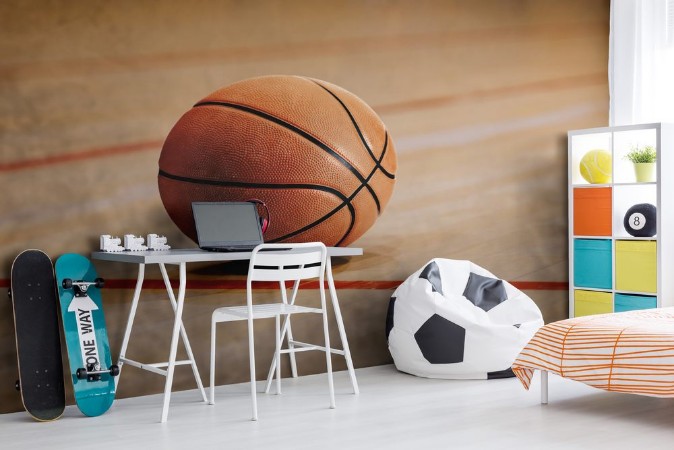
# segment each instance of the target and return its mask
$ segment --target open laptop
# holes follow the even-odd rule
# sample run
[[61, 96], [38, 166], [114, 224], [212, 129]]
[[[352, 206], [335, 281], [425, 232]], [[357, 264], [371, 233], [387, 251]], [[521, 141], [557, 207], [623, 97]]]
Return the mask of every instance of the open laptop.
[[259, 217], [256, 205], [250, 202], [193, 202], [192, 207], [199, 247], [205, 250], [229, 252], [242, 251], [250, 251], [259, 244], [263, 243], [263, 239]]

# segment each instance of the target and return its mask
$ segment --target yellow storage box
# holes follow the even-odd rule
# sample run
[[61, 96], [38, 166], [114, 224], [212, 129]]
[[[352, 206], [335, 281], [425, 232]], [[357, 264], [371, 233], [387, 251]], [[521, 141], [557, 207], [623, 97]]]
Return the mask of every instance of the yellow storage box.
[[635, 292], [652, 293], [657, 293], [657, 249], [655, 241], [642, 241], [616, 240], [616, 290]]
[[577, 317], [589, 315], [609, 313], [613, 313], [613, 298], [612, 293], [608, 292], [591, 291], [583, 290], [574, 290], [574, 316]]

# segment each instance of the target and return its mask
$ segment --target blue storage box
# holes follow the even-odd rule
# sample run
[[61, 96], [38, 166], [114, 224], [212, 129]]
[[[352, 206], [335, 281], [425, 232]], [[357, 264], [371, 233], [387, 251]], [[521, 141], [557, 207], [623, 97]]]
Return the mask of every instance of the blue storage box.
[[612, 241], [609, 239], [574, 239], [574, 286], [601, 289], [612, 289]]
[[614, 299], [614, 312], [620, 312], [645, 309], [657, 308], [657, 297], [651, 296], [621, 294], [616, 293]]

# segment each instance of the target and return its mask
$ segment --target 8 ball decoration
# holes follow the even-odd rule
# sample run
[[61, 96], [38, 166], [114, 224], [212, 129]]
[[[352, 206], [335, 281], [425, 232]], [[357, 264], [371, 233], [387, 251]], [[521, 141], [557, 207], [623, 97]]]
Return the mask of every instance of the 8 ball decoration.
[[648, 202], [634, 205], [628, 209], [624, 217], [623, 223], [626, 230], [630, 235], [637, 237], [653, 237], [656, 233], [656, 207]]

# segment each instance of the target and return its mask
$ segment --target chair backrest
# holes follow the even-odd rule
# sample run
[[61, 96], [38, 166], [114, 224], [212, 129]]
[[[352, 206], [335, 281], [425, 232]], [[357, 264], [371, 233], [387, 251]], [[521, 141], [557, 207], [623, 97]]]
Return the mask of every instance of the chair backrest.
[[288, 244], [260, 244], [252, 251], [248, 275], [248, 284], [252, 281], [295, 281], [314, 278], [318, 278], [322, 281], [324, 277], [327, 254], [327, 250], [324, 244], [319, 242], [309, 242], [311, 243]]

